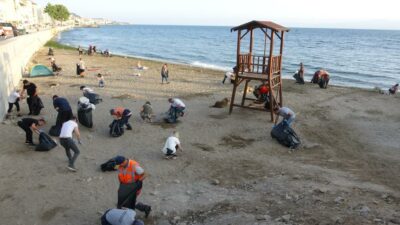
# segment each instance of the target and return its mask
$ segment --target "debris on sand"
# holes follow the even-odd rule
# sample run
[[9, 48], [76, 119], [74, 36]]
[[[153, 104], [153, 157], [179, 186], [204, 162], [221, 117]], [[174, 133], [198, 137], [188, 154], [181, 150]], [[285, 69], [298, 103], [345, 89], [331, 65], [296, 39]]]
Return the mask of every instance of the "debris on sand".
[[112, 99], [131, 99], [135, 97], [136, 96], [134, 96], [130, 94], [123, 94], [121, 95], [114, 95], [113, 94]]

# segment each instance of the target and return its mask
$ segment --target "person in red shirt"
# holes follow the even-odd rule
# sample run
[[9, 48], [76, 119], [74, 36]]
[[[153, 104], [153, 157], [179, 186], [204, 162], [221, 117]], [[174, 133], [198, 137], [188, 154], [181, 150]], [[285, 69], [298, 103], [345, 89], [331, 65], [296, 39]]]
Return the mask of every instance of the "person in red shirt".
[[267, 82], [263, 82], [262, 84], [255, 88], [254, 92], [253, 93], [257, 99], [257, 103], [258, 102], [262, 103], [268, 100], [269, 94], [269, 89], [266, 83]]
[[120, 125], [122, 126], [126, 125], [127, 129], [128, 130], [132, 130], [132, 126], [129, 124], [129, 120], [132, 114], [132, 112], [128, 109], [121, 107], [117, 107], [115, 108], [110, 110], [110, 114], [117, 120], [120, 120]]

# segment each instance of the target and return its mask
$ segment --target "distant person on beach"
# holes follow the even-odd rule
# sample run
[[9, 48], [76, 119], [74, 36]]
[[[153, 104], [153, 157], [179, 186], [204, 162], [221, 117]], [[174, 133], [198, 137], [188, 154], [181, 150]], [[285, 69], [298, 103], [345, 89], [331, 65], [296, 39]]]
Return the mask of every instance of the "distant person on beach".
[[230, 83], [235, 83], [231, 81], [233, 80], [233, 81], [235, 80], [235, 76], [237, 68], [237, 66], [236, 66], [232, 68], [232, 72], [229, 71], [225, 73], [224, 79], [222, 80], [222, 84], [224, 84], [227, 78], [228, 79], [232, 82]]
[[77, 49], [78, 51], [79, 56], [83, 55], [83, 48], [79, 45]]
[[100, 88], [104, 88], [104, 86], [105, 84], [103, 75], [100, 73], [97, 74], [98, 85]]
[[144, 68], [141, 64], [141, 63], [139, 60], [137, 63], [137, 67], [136, 68], [140, 70], [143, 70]]
[[396, 84], [389, 89], [389, 94], [393, 94], [392, 95], [396, 94], [399, 88], [399, 84], [398, 83]]
[[39, 128], [44, 125], [45, 125], [46, 121], [42, 118], [38, 119], [38, 120], [31, 118], [24, 118], [21, 120], [17, 122], [18, 126], [24, 130], [26, 134], [26, 137], [25, 144], [28, 144], [34, 146], [33, 140], [32, 136], [33, 132], [40, 134], [40, 132]]
[[304, 79], [304, 74], [305, 72], [303, 63], [300, 63], [300, 67], [298, 71], [295, 73], [293, 77], [296, 79], [296, 83], [303, 84], [305, 84]]
[[48, 56], [54, 56], [54, 52], [53, 48], [50, 47], [48, 50]]
[[295, 113], [289, 108], [285, 107], [281, 107], [278, 105], [274, 107], [274, 112], [277, 116], [275, 120], [275, 125], [277, 125], [280, 115], [284, 119], [281, 121], [285, 123], [290, 127], [293, 122], [295, 118]]
[[92, 45], [89, 45], [88, 51], [88, 55], [90, 55], [90, 57], [93, 53], [93, 49]]
[[146, 174], [143, 168], [139, 164], [138, 162], [132, 159], [125, 158], [124, 156], [117, 156], [115, 159], [117, 165], [119, 165], [118, 172], [119, 170], [118, 178], [120, 183], [118, 191], [118, 199], [117, 208], [121, 209], [122, 207], [132, 209], [136, 209], [145, 213], [145, 217], [146, 219], [151, 211], [151, 206], [140, 203], [136, 203], [137, 198], [140, 194], [142, 189], [144, 179], [146, 178]]
[[27, 80], [23, 80], [23, 87], [20, 94], [20, 98], [23, 99], [24, 97], [24, 91], [26, 90], [28, 96], [27, 101], [28, 106], [29, 110], [29, 114], [27, 115], [32, 115], [33, 111], [33, 98], [37, 97], [37, 86], [33, 83], [32, 83]]
[[18, 118], [19, 117], [21, 116], [20, 111], [19, 100], [20, 102], [20, 94], [18, 90], [16, 89], [14, 89], [10, 94], [8, 98], [8, 104], [9, 106], [7, 112], [8, 117], [11, 113], [14, 105], [16, 106], [17, 114]]
[[63, 69], [57, 65], [54, 57], [51, 57], [50, 59], [51, 67], [53, 72], [59, 72]]
[[164, 82], [164, 78], [167, 84], [170, 82], [168, 82], [169, 72], [167, 64], [164, 64], [162, 67], [161, 71], [162, 83]]
[[166, 159], [172, 159], [176, 158], [177, 155], [176, 154], [177, 150], [181, 150], [179, 151], [183, 152], [183, 150], [181, 146], [181, 143], [179, 139], [179, 133], [176, 131], [174, 131], [170, 137], [168, 137], [162, 150], [162, 151], [164, 154]]
[[128, 130], [132, 130], [132, 126], [129, 124], [129, 120], [132, 114], [132, 112], [128, 109], [121, 107], [117, 107], [115, 108], [110, 110], [110, 113], [115, 119], [120, 121], [120, 125], [121, 127], [125, 125], [126, 125], [127, 129]]
[[82, 77], [84, 76], [85, 70], [85, 62], [81, 59], [83, 58], [80, 58], [78, 63], [77, 64], [77, 75], [81, 76]]
[[[59, 138], [60, 136], [60, 144], [64, 147], [66, 154], [68, 158], [68, 164], [67, 169], [73, 172], [76, 172], [75, 163], [75, 162], [78, 157], [80, 153], [80, 152], [73, 139], [73, 133], [75, 133], [77, 139], [79, 144], [82, 144], [80, 138], [80, 132], [78, 127], [77, 120], [75, 116], [73, 116], [66, 122], [62, 124], [61, 132]], [[74, 154], [73, 155], [72, 157], [71, 155], [71, 149]]]
[[148, 100], [142, 107], [140, 111], [140, 115], [141, 117], [144, 121], [149, 120], [147, 121], [152, 122], [153, 110], [150, 102]]
[[92, 50], [93, 48], [93, 53], [96, 53], [97, 52], [96, 47], [97, 46], [93, 46]]
[[73, 115], [71, 107], [67, 99], [54, 95], [53, 98], [53, 105], [56, 111], [58, 112], [56, 120], [56, 127], [61, 127], [63, 123], [69, 120], [70, 120]]
[[105, 212], [101, 218], [101, 225], [144, 225], [143, 221], [136, 219], [136, 213], [134, 210], [127, 208], [119, 209], [113, 208], [115, 209], [110, 209]]

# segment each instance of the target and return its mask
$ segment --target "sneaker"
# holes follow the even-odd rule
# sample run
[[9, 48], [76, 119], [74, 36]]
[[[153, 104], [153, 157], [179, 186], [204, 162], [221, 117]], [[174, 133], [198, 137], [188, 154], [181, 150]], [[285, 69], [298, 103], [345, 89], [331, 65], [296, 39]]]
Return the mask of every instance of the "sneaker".
[[22, 117], [22, 114], [18, 113], [17, 116], [18, 117]]
[[71, 166], [67, 166], [67, 169], [73, 172], [76, 172], [77, 170], [75, 167]]
[[127, 126], [127, 130], [132, 130], [132, 126], [128, 125], [130, 126]]

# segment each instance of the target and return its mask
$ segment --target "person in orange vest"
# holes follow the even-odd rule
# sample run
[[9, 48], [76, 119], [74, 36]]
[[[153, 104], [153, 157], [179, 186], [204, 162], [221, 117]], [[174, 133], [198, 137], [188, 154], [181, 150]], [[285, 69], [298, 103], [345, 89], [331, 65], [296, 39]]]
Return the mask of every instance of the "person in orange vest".
[[140, 202], [136, 204], [137, 197], [141, 192], [144, 178], [145, 179], [146, 175], [143, 168], [139, 164], [139, 163], [132, 159], [128, 159], [123, 156], [116, 156], [115, 159], [117, 165], [119, 165], [118, 171], [119, 171], [118, 177], [120, 184], [118, 191], [118, 199], [117, 208], [123, 208], [121, 207], [129, 208], [134, 210], [137, 209], [145, 213], [145, 217], [147, 218], [151, 210], [151, 206], [140, 203]]
[[110, 114], [117, 120], [120, 120], [120, 123], [121, 127], [125, 125], [126, 125], [127, 129], [128, 130], [132, 130], [132, 126], [129, 124], [129, 120], [132, 114], [132, 112], [128, 109], [121, 107], [117, 107], [115, 108], [110, 110]]

